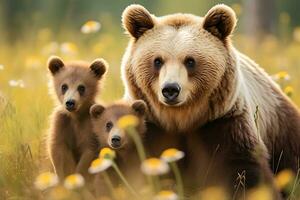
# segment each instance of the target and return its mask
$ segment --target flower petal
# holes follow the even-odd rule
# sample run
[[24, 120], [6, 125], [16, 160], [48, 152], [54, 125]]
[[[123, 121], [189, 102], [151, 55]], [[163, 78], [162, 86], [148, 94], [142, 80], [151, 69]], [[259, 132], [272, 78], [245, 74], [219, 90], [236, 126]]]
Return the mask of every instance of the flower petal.
[[112, 160], [108, 159], [100, 158], [98, 158], [94, 160], [88, 170], [89, 172], [89, 173], [93, 174], [98, 173], [104, 171], [110, 167], [112, 166]]

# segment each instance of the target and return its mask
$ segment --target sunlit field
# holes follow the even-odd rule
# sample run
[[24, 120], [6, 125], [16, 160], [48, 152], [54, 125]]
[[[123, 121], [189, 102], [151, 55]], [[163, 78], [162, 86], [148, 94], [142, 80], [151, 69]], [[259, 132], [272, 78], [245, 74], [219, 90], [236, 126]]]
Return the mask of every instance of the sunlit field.
[[[48, 91], [48, 71], [46, 62], [50, 55], [57, 55], [66, 60], [83, 60], [90, 61], [100, 57], [106, 59], [110, 65], [101, 94], [98, 99], [105, 102], [110, 102], [121, 98], [123, 93], [123, 86], [120, 75], [120, 63], [127, 44], [128, 38], [123, 32], [120, 21], [115, 22], [107, 15], [103, 15], [93, 22], [88, 19], [75, 29], [70, 30], [66, 27], [58, 33], [49, 27], [44, 27], [34, 32], [30, 32], [12, 44], [4, 41], [0, 45], [0, 183], [0, 199], [80, 199], [84, 194], [83, 189], [67, 189], [62, 184], [46, 190], [40, 190], [35, 186], [36, 177], [43, 172], [53, 172], [45, 147], [45, 139], [49, 125], [49, 117], [54, 106], [54, 102]], [[288, 31], [282, 31], [276, 35], [265, 35], [259, 39], [237, 31], [232, 38], [234, 45], [240, 50], [254, 60], [265, 69], [295, 103], [300, 107], [300, 27], [296, 27]], [[297, 199], [298, 175], [287, 171], [276, 179], [280, 189], [292, 192], [291, 199]], [[204, 191], [201, 199], [226, 199], [217, 188], [211, 188], [211, 191]], [[131, 194], [126, 186], [119, 188], [115, 188], [113, 194], [118, 199], [128, 199]], [[254, 192], [249, 199], [268, 199], [268, 192], [263, 187]], [[289, 26], [289, 17], [286, 13], [279, 23], [281, 31]], [[146, 198], [152, 198], [147, 192], [149, 186], [145, 186]]]

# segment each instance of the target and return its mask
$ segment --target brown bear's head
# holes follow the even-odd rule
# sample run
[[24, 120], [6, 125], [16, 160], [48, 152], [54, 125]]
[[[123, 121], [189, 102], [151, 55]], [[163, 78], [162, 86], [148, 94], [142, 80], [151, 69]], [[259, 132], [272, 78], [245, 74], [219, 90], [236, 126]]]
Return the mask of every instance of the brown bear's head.
[[93, 130], [99, 140], [99, 142], [101, 147], [108, 147], [119, 150], [122, 149], [128, 149], [133, 147], [133, 142], [131, 138], [126, 131], [118, 127], [117, 123], [120, 118], [126, 115], [132, 115], [136, 116], [139, 120], [139, 124], [136, 128], [137, 133], [142, 137], [146, 130], [144, 122], [144, 118], [146, 113], [146, 104], [141, 100], [135, 100], [132, 104], [122, 103], [116, 103], [109, 106], [105, 107], [99, 104], [95, 104], [90, 108], [90, 112], [92, 123]]
[[52, 81], [51, 80], [52, 85], [51, 86], [55, 93], [60, 103], [67, 111], [72, 112], [77, 112], [84, 108], [85, 109], [89, 107], [94, 101], [99, 88], [99, 82], [102, 78], [108, 67], [106, 61], [102, 59], [98, 59], [94, 60], [91, 64], [84, 62], [80, 61], [65, 63], [62, 60], [62, 59], [56, 56], [51, 56], [48, 61], [48, 68], [51, 73]]
[[[123, 59], [122, 68], [123, 77], [126, 83], [126, 95], [134, 99], [143, 99], [148, 103], [154, 119], [160, 123], [166, 126], [167, 129], [178, 129], [183, 130], [202, 117], [195, 117], [193, 113], [189, 120], [185, 124], [183, 117], [188, 119], [191, 112], [201, 112], [206, 115], [208, 111], [204, 108], [210, 107], [209, 102], [217, 88], [220, 86], [229, 65], [233, 65], [234, 62], [233, 49], [230, 42], [230, 36], [236, 24], [236, 16], [232, 9], [224, 5], [218, 5], [209, 10], [205, 17], [200, 17], [189, 14], [176, 14], [160, 17], [156, 17], [148, 12], [145, 8], [139, 5], [131, 5], [126, 8], [122, 15], [123, 26], [132, 38]], [[178, 111], [175, 115], [173, 111]]]

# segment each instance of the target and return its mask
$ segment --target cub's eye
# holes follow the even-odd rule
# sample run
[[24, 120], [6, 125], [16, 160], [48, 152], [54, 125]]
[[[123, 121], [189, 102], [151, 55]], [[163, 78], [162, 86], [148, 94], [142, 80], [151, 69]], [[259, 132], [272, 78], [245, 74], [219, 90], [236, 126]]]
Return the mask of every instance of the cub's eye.
[[164, 63], [161, 57], [158, 57], [154, 59], [154, 63], [153, 63], [155, 68], [158, 69], [160, 69]]
[[112, 129], [113, 125], [114, 124], [110, 121], [106, 123], [106, 131], [108, 132]]
[[195, 59], [191, 57], [187, 57], [184, 62], [184, 65], [188, 68], [194, 68], [196, 64], [196, 63]]
[[79, 85], [77, 89], [80, 95], [83, 95], [85, 91], [85, 86], [81, 85]]
[[68, 88], [67, 84], [63, 84], [61, 87], [62, 94], [66, 94], [65, 93], [68, 89]]

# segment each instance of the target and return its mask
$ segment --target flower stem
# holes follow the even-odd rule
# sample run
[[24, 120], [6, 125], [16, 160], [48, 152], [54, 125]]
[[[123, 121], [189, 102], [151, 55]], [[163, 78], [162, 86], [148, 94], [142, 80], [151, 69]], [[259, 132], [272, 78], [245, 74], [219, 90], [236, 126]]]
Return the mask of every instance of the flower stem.
[[183, 200], [184, 198], [184, 194], [183, 183], [181, 175], [178, 167], [176, 163], [177, 162], [171, 162], [170, 165], [173, 172], [174, 173], [177, 185], [178, 195], [179, 193], [180, 200]]
[[137, 133], [137, 132], [134, 127], [128, 127], [128, 132], [133, 139], [137, 148], [138, 154], [141, 161], [144, 161], [146, 159], [146, 155], [141, 139]]
[[[140, 137], [137, 132], [135, 128], [133, 127], [128, 127], [127, 129], [128, 133], [132, 138], [133, 139], [136, 146], [139, 157], [141, 162], [142, 162], [146, 159], [146, 155], [144, 147]], [[151, 178], [150, 176], [146, 175], [147, 181], [152, 187], [153, 192], [155, 192], [155, 184]]]
[[160, 181], [159, 176], [151, 176], [153, 177], [152, 181], [153, 179], [154, 189], [154, 193], [157, 194], [161, 189]]
[[111, 194], [114, 200], [115, 200], [117, 199], [114, 192], [114, 188], [109, 176], [107, 173], [107, 172], [104, 171], [102, 174], [105, 182], [108, 187]]
[[122, 181], [131, 193], [136, 197], [138, 197], [138, 195], [131, 185], [130, 185], [122, 173], [114, 161], [112, 165], [112, 166]]

